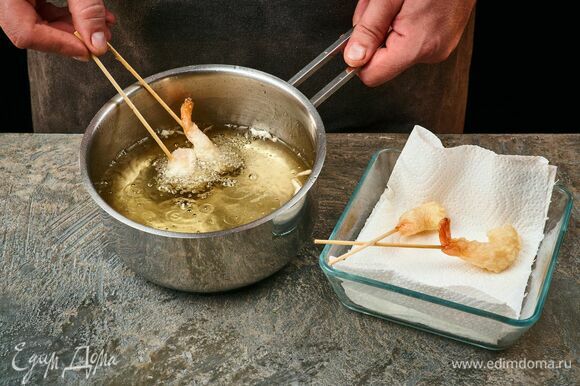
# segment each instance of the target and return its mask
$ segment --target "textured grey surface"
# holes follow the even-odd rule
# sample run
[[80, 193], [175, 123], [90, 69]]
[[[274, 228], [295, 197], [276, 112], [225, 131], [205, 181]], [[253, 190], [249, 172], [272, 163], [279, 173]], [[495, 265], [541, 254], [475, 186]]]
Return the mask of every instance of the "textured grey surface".
[[[514, 347], [499, 353], [487, 351], [347, 310], [339, 304], [317, 264], [318, 249], [311, 245], [279, 273], [249, 288], [216, 295], [197, 295], [168, 290], [149, 283], [134, 275], [108, 249], [107, 233], [79, 181], [77, 153], [80, 140], [79, 135], [2, 135], [0, 144], [0, 384], [20, 384], [27, 371], [17, 372], [11, 366], [16, 353], [15, 365], [25, 368], [33, 354], [52, 353], [59, 357], [58, 370], [38, 364], [31, 372], [30, 383], [79, 383], [150, 384], [163, 381], [171, 384], [198, 383], [278, 383], [301, 382], [327, 384], [375, 383], [380, 384], [578, 384], [579, 300], [579, 233], [574, 221], [570, 224], [541, 320]], [[315, 230], [315, 237], [328, 236], [372, 153], [383, 147], [401, 147], [407, 135], [329, 135], [329, 153], [320, 182], [321, 215]], [[445, 144], [474, 143], [504, 153], [543, 155], [559, 167], [558, 178], [578, 197], [578, 135], [475, 136], [443, 136]], [[572, 369], [545, 369], [461, 370], [452, 368], [451, 360], [572, 360]], [[69, 364], [77, 346], [89, 345], [92, 352], [116, 356], [117, 364], [92, 370], [87, 378], [82, 370], [61, 372]], [[25, 341], [24, 350], [18, 353], [14, 347]]]

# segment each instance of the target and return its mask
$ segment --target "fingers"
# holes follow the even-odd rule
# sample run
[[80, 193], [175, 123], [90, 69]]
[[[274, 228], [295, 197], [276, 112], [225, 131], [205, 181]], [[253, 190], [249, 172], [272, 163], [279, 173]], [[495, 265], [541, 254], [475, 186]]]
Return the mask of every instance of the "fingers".
[[357, 6], [354, 18], [359, 18], [351, 37], [345, 49], [344, 55], [344, 59], [347, 64], [352, 67], [359, 67], [364, 65], [371, 59], [378, 48], [385, 40], [392, 22], [401, 7], [402, 0], [362, 0]]
[[394, 31], [390, 32], [386, 42], [385, 48], [379, 48], [367, 64], [359, 73], [359, 77], [367, 86], [374, 87], [391, 80], [411, 66], [416, 63], [418, 49], [415, 48], [413, 41], [401, 35]]
[[356, 7], [353, 17], [353, 26], [357, 24], [358, 24], [368, 5], [370, 0], [359, 0]]
[[89, 53], [86, 47], [75, 37], [70, 32], [66, 32], [60, 29], [55, 28], [49, 24], [35, 24], [30, 33], [34, 38], [29, 41], [26, 48], [46, 52], [51, 52], [81, 59], [86, 59]]
[[54, 52], [65, 55], [75, 57], [88, 57], [88, 51], [86, 47], [71, 34], [58, 29], [54, 28], [48, 24], [39, 23], [39, 16], [31, 3], [26, 1], [6, 0], [0, 3], [0, 23], [3, 29], [15, 46], [24, 49], [33, 49], [46, 52]]
[[[389, 22], [391, 28], [386, 39], [385, 47], [376, 50], [373, 56], [367, 60], [366, 64], [359, 73], [360, 78], [367, 86], [377, 86], [392, 79], [416, 63], [436, 63], [445, 60], [457, 46], [472, 10], [474, 1], [456, 0], [440, 1], [436, 0], [430, 1], [406, 1], [402, 7], [398, 9], [395, 18]], [[360, 24], [369, 23], [367, 15], [377, 0], [370, 0], [361, 18]], [[382, 32], [377, 30], [372, 35], [377, 35]]]
[[45, 1], [37, 1], [36, 11], [43, 19], [49, 22], [66, 16], [70, 14], [67, 7], [58, 7], [50, 3], [46, 3]]
[[[75, 31], [71, 15], [67, 7], [58, 7], [50, 3], [46, 3], [45, 1], [37, 1], [36, 9], [38, 14], [53, 27], [72, 33]], [[107, 9], [105, 17], [107, 28], [105, 35], [107, 41], [111, 39], [110, 27], [116, 22], [116, 18], [113, 13], [108, 10]]]
[[[84, 43], [93, 54], [98, 55], [104, 54], [107, 50], [107, 39], [110, 38], [110, 32], [107, 24], [107, 11], [102, 0], [69, 0], [69, 9], [72, 16], [73, 25], [83, 38]], [[114, 22], [114, 18], [111, 13], [108, 18]]]
[[111, 25], [116, 23], [116, 18], [114, 14], [110, 11], [107, 9], [106, 8], [106, 13], [105, 18], [107, 25]]
[[[101, 0], [69, 0], [72, 16], [66, 8], [57, 7], [43, 0], [33, 2], [18, 0], [3, 0], [0, 4], [0, 25], [15, 46], [25, 49], [32, 49], [47, 52], [52, 52], [87, 60], [89, 56], [89, 49], [95, 53], [106, 53], [106, 43], [111, 37], [109, 26], [115, 23], [115, 16], [109, 11], [105, 9]], [[88, 42], [84, 44], [71, 34], [76, 28], [84, 36], [89, 36]]]

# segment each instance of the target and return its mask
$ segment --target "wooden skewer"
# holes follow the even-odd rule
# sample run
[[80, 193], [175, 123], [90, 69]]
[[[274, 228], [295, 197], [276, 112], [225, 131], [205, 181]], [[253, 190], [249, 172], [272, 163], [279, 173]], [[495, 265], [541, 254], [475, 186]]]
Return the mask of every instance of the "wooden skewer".
[[[423, 244], [401, 243], [391, 243], [377, 242], [371, 245], [373, 246], [386, 247], [407, 248], [430, 249], [443, 249], [442, 245], [436, 244]], [[360, 241], [332, 240], [327, 240], [315, 239], [313, 244], [332, 245], [348, 245], [352, 246], [359, 245], [364, 245], [368, 242]]]
[[181, 127], [183, 127], [183, 123], [179, 117], [175, 113], [163, 100], [135, 70], [120, 54], [110, 43], [106, 43], [117, 60], [129, 71], [148, 92], [158, 101], [161, 105], [173, 118]]
[[[91, 54], [91, 57], [104, 74], [112, 84], [118, 93], [122, 96], [125, 101], [148, 131], [149, 133], [158, 144], [169, 159], [171, 160], [173, 157], [171, 153], [164, 144], [155, 132], [136, 107], [128, 97], [103, 64], [95, 55]], [[74, 35], [82, 41], [82, 36], [75, 30]]]
[[[358, 252], [363, 249], [367, 248], [369, 246], [391, 247], [402, 248], [433, 249], [441, 249], [444, 247], [442, 245], [430, 244], [422, 244], [400, 243], [393, 243], [371, 242], [348, 241], [340, 240], [321, 240], [315, 239], [313, 243], [318, 244], [345, 245], [362, 245], [360, 248], [352, 250], [352, 251], [336, 258], [329, 259], [329, 265], [333, 265], [337, 262], [344, 260], [353, 254]], [[387, 236], [382, 237], [382, 235], [372, 240], [379, 240]], [[390, 231], [390, 234], [395, 233], [395, 232]]]
[[369, 247], [383, 239], [397, 232], [399, 228], [394, 228], [387, 232], [386, 232], [367, 242], [362, 244], [360, 247], [351, 250], [351, 251], [344, 254], [334, 259], [328, 264], [332, 265], [338, 262], [346, 259], [354, 254], [359, 252]]

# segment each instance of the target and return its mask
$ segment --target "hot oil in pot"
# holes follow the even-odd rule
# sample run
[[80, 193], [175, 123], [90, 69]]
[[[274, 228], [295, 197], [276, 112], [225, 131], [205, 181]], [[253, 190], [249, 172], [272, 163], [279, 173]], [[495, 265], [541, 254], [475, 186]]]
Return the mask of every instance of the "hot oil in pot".
[[[241, 130], [230, 125], [219, 126], [205, 132], [215, 143], [226, 145], [236, 150], [243, 160], [244, 165], [238, 175], [224, 177], [208, 191], [200, 194], [166, 192], [159, 189], [156, 165], [164, 155], [155, 143], [148, 139], [139, 142], [122, 152], [106, 171], [101, 181], [96, 184], [97, 191], [109, 205], [124, 216], [134, 221], [154, 228], [178, 232], [193, 233], [211, 232], [228, 229], [251, 222], [267, 215], [284, 205], [294, 195], [295, 187], [291, 179], [297, 179], [302, 186], [308, 177], [296, 175], [309, 168], [306, 162], [280, 140], [253, 138], [247, 130]], [[163, 141], [170, 149], [190, 146], [183, 134], [173, 134]]]

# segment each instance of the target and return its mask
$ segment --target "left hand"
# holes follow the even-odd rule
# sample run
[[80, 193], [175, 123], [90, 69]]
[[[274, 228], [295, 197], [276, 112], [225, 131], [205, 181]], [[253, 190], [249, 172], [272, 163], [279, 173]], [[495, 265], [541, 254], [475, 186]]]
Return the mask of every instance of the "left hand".
[[[475, 4], [475, 0], [359, 0], [353, 17], [354, 31], [344, 51], [344, 60], [351, 67], [363, 67], [358, 75], [367, 86], [377, 86], [393, 78], [416, 63], [436, 63], [447, 59], [458, 44]], [[384, 42], [385, 48], [379, 48]]]
[[[31, 49], [46, 52], [51, 52], [73, 57], [80, 60], [88, 61], [90, 53], [101, 55], [107, 51], [107, 41], [111, 39], [110, 27], [115, 23], [115, 17], [105, 6], [103, 0], [68, 0], [68, 7], [57, 7], [45, 0], [0, 0], [0, 26], [16, 47], [23, 49]], [[75, 30], [79, 31], [84, 40], [84, 44], [71, 33]]]

